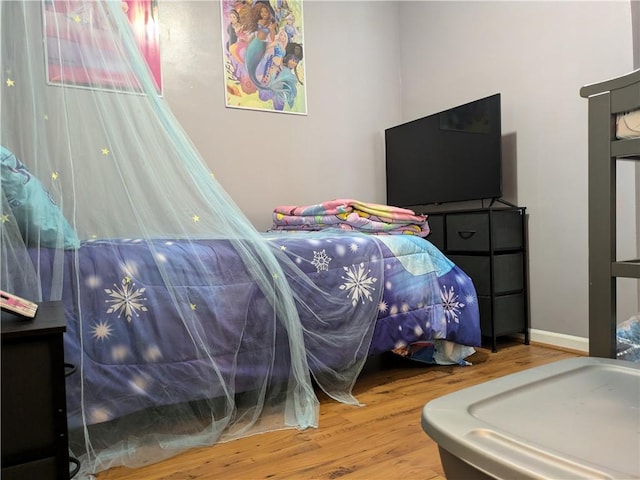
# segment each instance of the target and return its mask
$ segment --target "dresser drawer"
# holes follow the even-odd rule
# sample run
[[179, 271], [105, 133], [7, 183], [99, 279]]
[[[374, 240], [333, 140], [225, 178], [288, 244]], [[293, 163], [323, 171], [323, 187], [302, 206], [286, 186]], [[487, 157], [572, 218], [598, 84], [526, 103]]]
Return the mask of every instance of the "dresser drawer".
[[493, 322], [496, 336], [500, 336], [523, 332], [525, 331], [527, 325], [524, 293], [507, 295], [495, 297], [495, 308], [492, 318], [491, 311], [491, 297], [482, 296], [478, 298], [479, 304], [481, 331], [483, 336], [491, 337], [491, 323]]
[[[446, 250], [451, 251], [488, 252], [492, 241], [494, 251], [523, 248], [522, 229], [522, 217], [519, 210], [497, 211], [490, 212], [478, 212], [449, 214], [446, 218]], [[492, 233], [490, 230], [490, 214]]]
[[[493, 255], [494, 293], [497, 295], [524, 290], [524, 284], [523, 255], [521, 251], [517, 253]], [[472, 278], [475, 287], [478, 295], [491, 295], [491, 257], [487, 255], [449, 255], [449, 258]]]
[[444, 234], [444, 215], [429, 215], [427, 219], [428, 224], [430, 229], [430, 234], [425, 238], [440, 250], [444, 251], [445, 247]]
[[18, 341], [8, 341], [3, 338], [1, 355], [2, 363], [1, 423], [2, 459], [3, 465], [25, 455], [31, 455], [35, 458], [42, 452], [53, 451], [58, 435], [55, 428], [56, 402], [54, 395], [54, 381], [56, 377], [56, 365], [52, 364], [52, 352], [56, 346], [53, 336], [39, 336]]

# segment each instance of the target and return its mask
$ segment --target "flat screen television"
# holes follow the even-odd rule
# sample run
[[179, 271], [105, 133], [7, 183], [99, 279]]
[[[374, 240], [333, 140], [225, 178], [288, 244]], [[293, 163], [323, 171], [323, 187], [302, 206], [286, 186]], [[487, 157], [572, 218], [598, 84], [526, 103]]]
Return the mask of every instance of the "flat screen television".
[[501, 112], [500, 93], [406, 123], [386, 129], [385, 134], [387, 204], [404, 207], [486, 199], [498, 200], [502, 194], [502, 174], [501, 170], [502, 156]]

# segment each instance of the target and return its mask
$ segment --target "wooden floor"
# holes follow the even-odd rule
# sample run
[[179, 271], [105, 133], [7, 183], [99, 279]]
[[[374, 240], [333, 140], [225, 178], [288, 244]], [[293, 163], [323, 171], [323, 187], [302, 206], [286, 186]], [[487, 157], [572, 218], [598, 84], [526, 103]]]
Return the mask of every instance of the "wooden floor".
[[575, 357], [579, 354], [532, 345], [527, 346], [513, 342], [500, 345], [497, 354], [480, 348], [470, 359], [472, 366], [426, 366], [410, 363], [399, 357], [382, 360], [367, 367], [356, 384], [354, 393], [364, 407], [341, 405], [320, 393], [320, 428], [301, 431], [287, 430], [258, 435], [211, 447], [193, 450], [157, 464], [138, 469], [115, 468], [97, 475], [97, 480], [105, 480], [268, 479], [324, 479], [328, 480], [379, 479], [444, 479], [436, 445], [422, 430], [420, 420], [422, 407], [434, 398], [490, 379], [566, 358]]

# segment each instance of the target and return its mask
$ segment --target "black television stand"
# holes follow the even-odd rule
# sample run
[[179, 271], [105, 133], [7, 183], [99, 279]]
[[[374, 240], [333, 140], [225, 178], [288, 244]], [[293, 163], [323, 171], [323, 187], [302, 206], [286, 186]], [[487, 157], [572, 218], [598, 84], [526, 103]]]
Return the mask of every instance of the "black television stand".
[[480, 325], [482, 336], [490, 341], [491, 351], [497, 351], [497, 338], [517, 334], [524, 334], [524, 344], [529, 344], [529, 338], [526, 207], [513, 206], [500, 198], [493, 198], [490, 207], [447, 210], [433, 210], [428, 213], [428, 221], [431, 232], [427, 239], [444, 253], [451, 261], [462, 269], [472, 280], [476, 290], [480, 315]]
[[495, 202], [498, 202], [510, 207], [516, 208], [518, 207], [514, 204], [508, 201], [501, 198], [492, 198], [488, 208], [492, 208]]

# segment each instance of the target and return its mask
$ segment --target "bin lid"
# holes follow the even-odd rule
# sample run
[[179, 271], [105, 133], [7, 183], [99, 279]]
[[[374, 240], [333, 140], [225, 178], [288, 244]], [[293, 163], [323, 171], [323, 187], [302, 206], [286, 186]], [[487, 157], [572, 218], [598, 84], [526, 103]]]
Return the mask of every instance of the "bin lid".
[[527, 478], [569, 479], [598, 478], [640, 479], [640, 364], [619, 360], [590, 357], [579, 357], [560, 361], [505, 376], [440, 397], [426, 404], [422, 413], [422, 428], [442, 448], [481, 471], [498, 479]]

